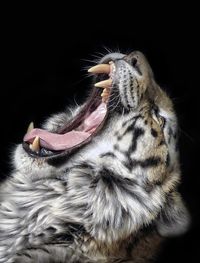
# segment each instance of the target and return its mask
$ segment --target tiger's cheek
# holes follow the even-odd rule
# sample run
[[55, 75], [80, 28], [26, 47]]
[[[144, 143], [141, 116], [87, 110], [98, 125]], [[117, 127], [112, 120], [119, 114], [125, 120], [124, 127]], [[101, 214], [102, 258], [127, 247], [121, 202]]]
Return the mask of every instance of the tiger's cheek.
[[[149, 163], [147, 164], [146, 171], [145, 171], [147, 179], [150, 183], [157, 184], [161, 184], [166, 177], [168, 173], [168, 167], [169, 153], [164, 134], [162, 130], [159, 126], [154, 120], [150, 120], [146, 128], [145, 135], [146, 133], [146, 138], [142, 139], [144, 140], [142, 145], [140, 146], [146, 149], [146, 153], [149, 158]], [[152, 156], [155, 158], [150, 158]]]

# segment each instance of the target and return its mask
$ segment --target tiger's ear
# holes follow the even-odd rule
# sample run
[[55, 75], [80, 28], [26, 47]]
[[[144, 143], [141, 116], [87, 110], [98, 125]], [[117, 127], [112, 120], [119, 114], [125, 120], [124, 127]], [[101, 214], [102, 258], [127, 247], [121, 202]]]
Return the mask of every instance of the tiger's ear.
[[170, 237], [177, 236], [183, 234], [189, 229], [190, 223], [190, 216], [188, 211], [180, 195], [176, 192], [177, 193], [172, 193], [172, 195], [168, 198], [168, 202], [159, 216], [159, 217], [156, 223], [157, 227], [157, 229], [160, 235], [166, 237]]

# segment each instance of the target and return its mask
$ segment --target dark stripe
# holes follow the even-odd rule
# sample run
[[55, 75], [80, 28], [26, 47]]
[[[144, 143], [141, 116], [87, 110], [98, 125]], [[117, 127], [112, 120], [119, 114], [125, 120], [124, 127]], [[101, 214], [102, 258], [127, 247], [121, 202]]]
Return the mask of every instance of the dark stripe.
[[173, 136], [173, 131], [171, 127], [169, 127], [168, 132], [168, 136], [169, 136], [168, 141], [169, 145], [171, 141], [171, 137]]
[[112, 171], [106, 168], [102, 168], [99, 172], [95, 179], [92, 182], [93, 186], [94, 184], [96, 185], [100, 180], [106, 184], [109, 188], [113, 188], [113, 184], [120, 186], [118, 187], [123, 187], [124, 184], [133, 185], [135, 184], [136, 186], [137, 182], [135, 180], [126, 178], [122, 178], [119, 174], [115, 173]]
[[128, 85], [126, 84], [122, 86], [124, 86], [124, 97], [128, 108], [130, 108], [130, 105], [128, 99], [127, 89]]
[[86, 169], [93, 169], [93, 167], [90, 163], [89, 165], [88, 162], [83, 162], [77, 165], [73, 166], [73, 168]]
[[148, 193], [149, 193], [154, 189], [154, 185], [152, 184], [153, 183], [147, 182], [144, 187], [144, 190]]
[[170, 156], [168, 152], [166, 160], [166, 166], [169, 166], [170, 162]]
[[158, 146], [161, 146], [166, 144], [164, 140], [162, 139], [159, 144]]
[[31, 259], [32, 258], [29, 254], [25, 253], [22, 255], [24, 256]]
[[49, 233], [53, 233], [52, 234], [56, 232], [58, 230], [54, 227], [49, 227], [45, 230]]
[[124, 162], [124, 166], [129, 170], [132, 171], [133, 167], [132, 158], [131, 160], [130, 156], [127, 156], [127, 161]]
[[[123, 133], [122, 135], [118, 135], [118, 140], [121, 140], [123, 137], [124, 135], [125, 137], [126, 133], [131, 132], [133, 132], [134, 128], [136, 123], [139, 118], [139, 116], [135, 117], [134, 116], [133, 120]], [[130, 122], [131, 120], [127, 121], [126, 120], [126, 124]], [[126, 125], [122, 125], [122, 127], [124, 126]]]
[[161, 161], [160, 157], [150, 157], [143, 161], [142, 162], [141, 160], [139, 165], [143, 167], [144, 168], [154, 167], [161, 163]]
[[154, 112], [156, 116], [158, 116], [160, 111], [159, 107], [155, 104], [154, 103], [152, 100], [152, 105], [153, 103], [152, 107]]
[[111, 152], [107, 152], [107, 153], [102, 154], [101, 153], [100, 158], [106, 157], [109, 157], [116, 158], [116, 155], [115, 154]]
[[114, 191], [114, 187], [118, 187], [120, 190], [129, 195], [135, 200], [136, 200], [143, 206], [147, 209], [148, 209], [148, 207], [146, 203], [146, 200], [143, 200], [143, 198], [138, 192], [134, 192], [134, 186], [138, 185], [138, 184], [135, 180], [126, 178], [122, 178], [119, 174], [114, 173], [108, 169], [107, 168], [103, 168], [99, 173], [95, 179], [94, 181], [93, 179], [92, 186], [95, 187], [96, 187], [99, 182], [100, 181], [104, 183], [108, 188], [111, 192]]
[[151, 132], [152, 136], [156, 138], [158, 136], [158, 132], [153, 128], [151, 128]]
[[139, 115], [133, 117], [128, 120], [124, 121], [122, 125], [122, 127], [126, 126], [129, 122], [134, 121], [132, 123], [137, 121], [139, 118], [143, 118], [142, 117], [139, 113]]
[[132, 159], [129, 157], [127, 162], [124, 163], [124, 164], [130, 171], [137, 166], [141, 166], [143, 168], [149, 168], [157, 166], [162, 162], [160, 158], [161, 157], [150, 157], [144, 160], [138, 160]]
[[140, 128], [137, 128], [137, 126], [134, 130], [134, 135], [132, 141], [132, 143], [128, 150], [128, 155], [129, 155], [135, 151], [137, 147], [137, 143], [140, 136], [141, 137], [143, 134], [144, 136], [144, 129]]

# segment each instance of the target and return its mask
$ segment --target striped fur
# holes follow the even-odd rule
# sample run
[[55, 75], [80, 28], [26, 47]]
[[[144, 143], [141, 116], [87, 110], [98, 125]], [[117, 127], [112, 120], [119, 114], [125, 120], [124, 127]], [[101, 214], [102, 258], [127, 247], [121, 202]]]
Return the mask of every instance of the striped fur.
[[[172, 102], [163, 90], [156, 84], [150, 67], [144, 56], [139, 52], [134, 52], [125, 57], [121, 54], [109, 54], [100, 62], [105, 62], [111, 59], [115, 60], [116, 70], [112, 92], [110, 97], [108, 118], [102, 130], [93, 140], [71, 156], [58, 164], [43, 158], [33, 158], [26, 153], [20, 144], [16, 149], [13, 156], [14, 170], [12, 174], [0, 187], [0, 262], [43, 262], [103, 262], [147, 262], [152, 259], [160, 244], [163, 236], [169, 236], [181, 234], [187, 230], [189, 223], [189, 216], [181, 197], [177, 190], [180, 180], [179, 156], [177, 146], [177, 121]], [[54, 115], [45, 122], [45, 129], [55, 131], [65, 123], [81, 109], [77, 108], [72, 114], [64, 113]]]

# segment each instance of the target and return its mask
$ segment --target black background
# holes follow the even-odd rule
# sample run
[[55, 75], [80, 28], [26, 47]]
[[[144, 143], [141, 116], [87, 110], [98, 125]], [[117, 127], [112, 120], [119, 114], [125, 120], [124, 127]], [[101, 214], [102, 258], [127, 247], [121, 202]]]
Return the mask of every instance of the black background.
[[199, 64], [198, 60], [199, 50], [197, 42], [198, 36], [198, 25], [194, 8], [190, 9], [187, 5], [183, 13], [182, 7], [175, 9], [161, 6], [159, 11], [151, 12], [146, 5], [139, 8], [125, 7], [121, 4], [118, 9], [109, 11], [103, 6], [95, 7], [93, 11], [86, 12], [79, 7], [80, 15], [76, 8], [64, 10], [61, 6], [57, 11], [44, 9], [38, 13], [39, 5], [31, 15], [28, 8], [25, 12], [13, 12], [6, 17], [3, 24], [4, 30], [2, 34], [3, 73], [1, 89], [1, 130], [0, 173], [2, 178], [10, 173], [10, 154], [15, 144], [20, 143], [30, 121], [34, 121], [37, 127], [50, 114], [60, 111], [68, 104], [80, 103], [84, 97], [90, 84], [85, 68], [94, 65], [95, 56], [100, 56], [107, 53], [105, 47], [115, 51], [126, 53], [135, 50], [140, 50], [146, 55], [153, 69], [157, 82], [167, 90], [174, 102], [179, 119], [180, 129], [180, 147], [182, 174], [182, 184], [180, 188], [192, 216], [192, 225], [190, 231], [182, 237], [170, 239], [161, 255], [159, 262], [180, 262], [187, 261], [194, 262], [198, 261], [199, 231], [199, 217], [198, 213], [199, 207], [199, 138], [198, 125], [199, 97], [198, 92], [199, 86]]

